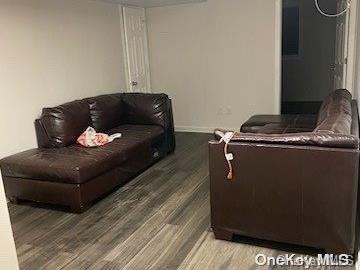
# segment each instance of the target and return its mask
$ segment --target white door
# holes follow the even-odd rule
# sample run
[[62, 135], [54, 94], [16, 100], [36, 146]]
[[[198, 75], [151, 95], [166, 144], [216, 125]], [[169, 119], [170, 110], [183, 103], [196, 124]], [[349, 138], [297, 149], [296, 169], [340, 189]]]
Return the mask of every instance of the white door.
[[148, 47], [146, 23], [145, 10], [144, 8], [130, 7], [123, 7], [124, 29], [125, 39], [128, 81], [130, 91], [135, 92], [150, 92], [150, 77], [148, 53]]
[[[337, 22], [336, 23], [336, 45], [335, 54], [334, 77], [334, 88], [337, 89], [342, 88], [346, 88], [347, 65], [348, 45], [349, 23], [349, 12], [346, 12], [345, 14], [336, 18]], [[341, 11], [345, 9], [347, 5], [347, 0], [339, 0], [337, 4], [337, 11]]]

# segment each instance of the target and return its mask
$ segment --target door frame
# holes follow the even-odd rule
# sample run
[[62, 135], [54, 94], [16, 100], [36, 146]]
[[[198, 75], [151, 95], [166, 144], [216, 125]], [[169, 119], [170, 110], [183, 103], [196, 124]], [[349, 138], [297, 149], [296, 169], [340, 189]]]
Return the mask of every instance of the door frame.
[[[357, 21], [358, 11], [357, 13], [358, 0], [351, 0], [351, 6], [349, 16], [348, 40], [347, 44], [348, 56], [346, 68], [346, 89], [350, 91], [354, 97], [355, 93], [354, 89], [356, 76], [355, 77], [356, 63], [356, 59], [357, 55], [356, 53]], [[279, 115], [281, 111], [281, 89], [282, 67], [282, 4], [282, 0], [275, 0], [275, 67], [275, 83], [274, 88], [275, 92], [274, 103], [274, 112]]]
[[356, 47], [357, 19], [358, 13], [357, 15], [357, 10], [358, 0], [351, 0], [351, 7], [349, 15], [348, 41], [347, 44], [348, 48], [347, 49], [347, 54], [346, 79], [346, 87], [353, 95], [353, 97], [355, 93], [354, 89], [356, 76], [353, 74], [355, 74], [356, 66]]
[[275, 64], [274, 62], [275, 67], [274, 90], [274, 114], [281, 114], [281, 105], [282, 71], [282, 14], [283, 0], [275, 0], [275, 23], [274, 21], [275, 27]]
[[[145, 14], [145, 22], [146, 20], [146, 9], [142, 7], [128, 5], [124, 5], [120, 4], [118, 6], [119, 11], [120, 23], [120, 27], [122, 43], [123, 57], [125, 74], [126, 86], [126, 91], [129, 92], [133, 92], [131, 88], [131, 82], [129, 66], [129, 60], [127, 46], [125, 26], [125, 22], [124, 9], [125, 7], [132, 8], [140, 9], [144, 10]], [[147, 23], [145, 23], [145, 38], [146, 42], [145, 47], [146, 62], [145, 60], [147, 75], [146, 82], [147, 88], [146, 92], [151, 94], [151, 79], [150, 72], [149, 49], [148, 39], [147, 32], [148, 34], [147, 27]]]
[[129, 74], [129, 70], [127, 56], [126, 45], [125, 32], [125, 28], [123, 12], [123, 5], [119, 4], [118, 7], [120, 22], [120, 29], [122, 44], [122, 52], [124, 68], [125, 78], [125, 88], [126, 92], [130, 92], [131, 88], [130, 87]]

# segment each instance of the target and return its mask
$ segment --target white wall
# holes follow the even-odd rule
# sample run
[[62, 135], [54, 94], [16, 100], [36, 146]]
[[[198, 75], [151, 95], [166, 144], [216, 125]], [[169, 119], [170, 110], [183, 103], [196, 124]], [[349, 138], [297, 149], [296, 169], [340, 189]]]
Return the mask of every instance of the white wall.
[[11, 270], [18, 269], [18, 264], [16, 252], [12, 232], [8, 211], [7, 206], [4, 190], [2, 183], [1, 172], [0, 174], [0, 233], [0, 269], [4, 269]]
[[241, 123], [251, 115], [257, 113], [272, 113], [276, 112], [275, 91], [275, 0], [270, 1], [258, 0], [245, 1], [233, 0], [210, 0], [204, 3], [152, 8], [147, 10], [152, 88], [158, 91], [166, 91], [173, 99], [175, 122], [176, 126], [187, 129], [195, 129], [210, 130], [215, 127], [239, 128]]
[[41, 108], [45, 106], [54, 106], [73, 99], [117, 91], [124, 87], [124, 78], [122, 46], [118, 5], [93, 1], [77, 0], [0, 0], [0, 113], [1, 117], [0, 126], [0, 158], [7, 155], [36, 146], [36, 140], [33, 121], [41, 112]]
[[[124, 88], [124, 74], [119, 11], [118, 6], [113, 4], [81, 0], [0, 0], [0, 113], [1, 117], [0, 126], [0, 158], [36, 146], [36, 140], [33, 121], [40, 115], [43, 106], [54, 106], [78, 98], [83, 98], [104, 93], [114, 92]], [[17, 261], [2, 182], [0, 174], [0, 269], [17, 269]]]

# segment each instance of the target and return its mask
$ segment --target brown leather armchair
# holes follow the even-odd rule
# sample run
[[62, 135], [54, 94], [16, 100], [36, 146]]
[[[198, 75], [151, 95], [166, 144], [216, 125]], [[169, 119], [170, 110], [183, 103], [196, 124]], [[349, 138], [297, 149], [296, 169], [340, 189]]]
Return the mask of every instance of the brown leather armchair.
[[254, 116], [242, 126], [240, 133], [236, 133], [228, 145], [228, 150], [235, 157], [231, 162], [233, 169], [233, 180], [226, 179], [229, 169], [224, 154], [224, 144], [214, 140], [209, 142], [211, 194], [211, 222], [216, 238], [230, 240], [236, 234], [262, 239], [319, 248], [331, 253], [346, 253], [350, 254], [354, 253], [357, 211], [359, 156], [359, 121], [356, 101], [351, 102], [351, 94], [345, 90], [337, 90], [324, 100], [317, 119], [313, 116]]

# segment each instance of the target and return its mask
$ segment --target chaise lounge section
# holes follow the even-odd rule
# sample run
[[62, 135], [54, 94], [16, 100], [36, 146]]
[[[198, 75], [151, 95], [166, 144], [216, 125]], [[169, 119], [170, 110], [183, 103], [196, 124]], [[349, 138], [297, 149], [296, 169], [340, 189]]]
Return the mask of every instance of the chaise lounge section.
[[354, 254], [357, 212], [359, 156], [359, 121], [357, 103], [351, 100], [351, 94], [345, 90], [336, 90], [325, 99], [317, 116], [296, 115], [292, 116], [254, 116], [242, 126], [240, 133], [236, 133], [228, 145], [228, 151], [235, 157], [231, 162], [233, 169], [233, 180], [226, 179], [229, 168], [224, 155], [224, 144], [214, 140], [209, 142], [210, 158], [211, 202], [211, 222], [216, 238], [230, 240], [236, 234], [262, 239], [323, 249], [330, 253], [339, 253]]
[[[74, 212], [80, 213], [85, 211], [92, 203], [118, 186], [126, 182], [164, 156], [174, 151], [175, 147], [175, 142], [171, 100], [164, 94], [120, 93], [99, 96], [71, 102], [52, 108], [44, 108], [41, 117], [35, 121], [35, 126], [39, 148], [33, 149], [2, 159], [0, 163], [6, 194], [10, 201], [25, 200], [67, 206]], [[88, 126], [92, 126], [99, 132], [104, 132], [108, 134], [122, 133], [122, 137], [102, 147], [88, 148], [76, 144], [76, 139]]]

